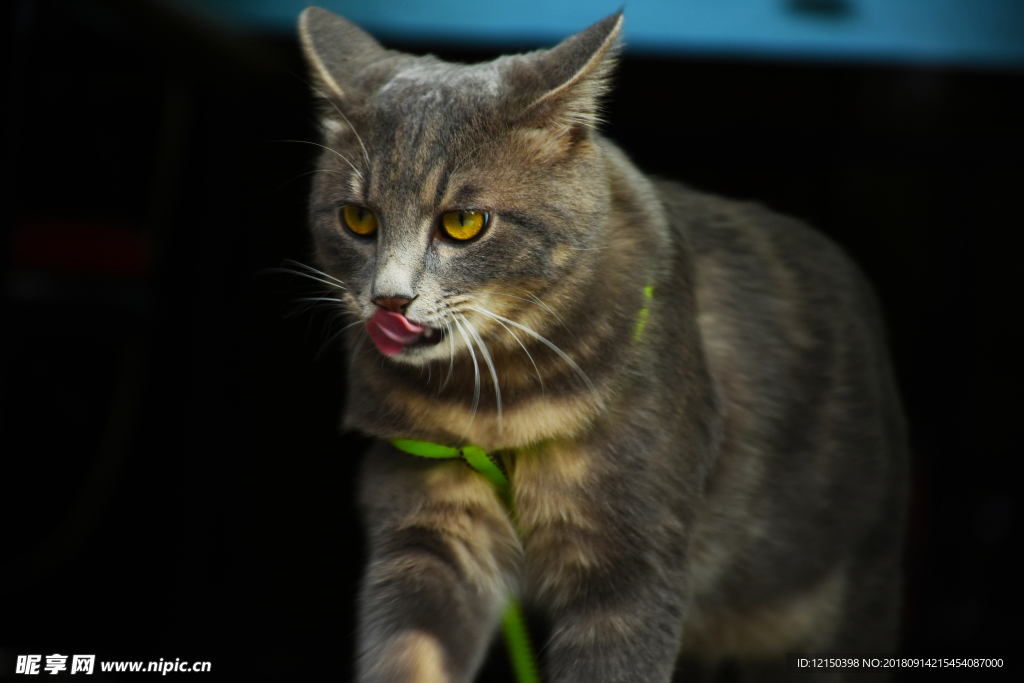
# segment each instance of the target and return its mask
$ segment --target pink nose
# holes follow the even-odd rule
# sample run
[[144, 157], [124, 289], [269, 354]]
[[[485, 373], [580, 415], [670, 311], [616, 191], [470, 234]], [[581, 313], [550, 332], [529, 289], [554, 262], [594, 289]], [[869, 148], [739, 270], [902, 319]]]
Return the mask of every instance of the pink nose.
[[375, 304], [388, 311], [395, 313], [402, 313], [405, 306], [409, 304], [410, 300], [402, 298], [379, 298], [373, 301]]

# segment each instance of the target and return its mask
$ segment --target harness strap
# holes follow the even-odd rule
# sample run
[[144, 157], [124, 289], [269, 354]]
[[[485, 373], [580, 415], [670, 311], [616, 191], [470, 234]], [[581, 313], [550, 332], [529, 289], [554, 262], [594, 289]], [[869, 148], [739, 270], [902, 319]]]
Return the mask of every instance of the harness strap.
[[649, 309], [650, 305], [653, 300], [653, 285], [649, 284], [643, 288], [643, 306], [639, 312], [637, 319], [633, 337], [634, 343], [639, 342], [642, 336], [649, 314]]
[[461, 458], [473, 469], [486, 477], [497, 490], [506, 504], [511, 510], [509, 484], [505, 474], [495, 460], [482, 449], [476, 446], [468, 445], [458, 448], [422, 441], [407, 439], [395, 439], [390, 442], [397, 448], [407, 453], [421, 457], [436, 459], [450, 459]]
[[[419, 457], [438, 459], [462, 459], [468, 466], [488, 479], [495, 488], [511, 513], [512, 509], [508, 478], [494, 459], [479, 447], [470, 445], [459, 448], [423, 441], [407, 439], [393, 439], [390, 443], [400, 450]], [[519, 683], [539, 683], [540, 679], [536, 661], [531, 645], [519, 602], [511, 597], [503, 610], [502, 628], [514, 672]]]

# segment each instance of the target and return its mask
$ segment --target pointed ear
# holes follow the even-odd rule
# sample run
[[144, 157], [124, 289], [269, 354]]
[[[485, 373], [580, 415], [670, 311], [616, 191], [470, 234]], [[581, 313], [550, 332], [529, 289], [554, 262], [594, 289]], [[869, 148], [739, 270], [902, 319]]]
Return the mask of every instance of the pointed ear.
[[319, 7], [309, 7], [300, 14], [298, 28], [304, 54], [311, 67], [314, 77], [324, 89], [324, 95], [332, 95], [343, 100], [350, 85], [345, 79], [359, 72], [368, 65], [385, 57], [389, 53], [374, 38], [344, 18]]
[[623, 20], [622, 10], [566, 39], [554, 48], [522, 56], [528, 69], [517, 69], [513, 76], [513, 89], [520, 91], [516, 94], [527, 101], [523, 123], [539, 127], [553, 127], [560, 133], [595, 127], [598, 122], [600, 100], [608, 88], [608, 79], [616, 63], [617, 43]]

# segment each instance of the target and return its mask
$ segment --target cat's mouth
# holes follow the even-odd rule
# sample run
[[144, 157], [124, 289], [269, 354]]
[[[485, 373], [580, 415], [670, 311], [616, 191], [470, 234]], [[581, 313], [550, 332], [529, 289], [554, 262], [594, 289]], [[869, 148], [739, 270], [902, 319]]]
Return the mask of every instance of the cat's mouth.
[[388, 356], [394, 356], [400, 354], [408, 347], [415, 348], [439, 344], [445, 338], [442, 330], [419, 324], [411, 321], [402, 314], [379, 309], [367, 323], [367, 331], [380, 352]]

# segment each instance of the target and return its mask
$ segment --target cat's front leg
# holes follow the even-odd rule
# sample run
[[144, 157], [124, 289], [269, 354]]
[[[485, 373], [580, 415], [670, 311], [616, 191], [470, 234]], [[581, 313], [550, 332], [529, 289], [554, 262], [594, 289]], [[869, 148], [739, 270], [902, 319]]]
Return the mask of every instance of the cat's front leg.
[[502, 606], [512, 588], [512, 577], [521, 551], [507, 512], [490, 483], [460, 461], [423, 460], [381, 443], [369, 455], [362, 482], [362, 498], [370, 545], [370, 560], [360, 596], [360, 619], [358, 680], [362, 682], [462, 683], [469, 681], [480, 664], [499, 621]]
[[536, 455], [526, 453], [516, 462], [517, 512], [526, 552], [527, 597], [531, 606], [547, 614], [553, 630], [544, 648], [544, 679], [549, 683], [604, 683], [609, 682], [668, 683], [680, 646], [686, 594], [686, 526], [679, 502], [685, 495], [674, 476], [664, 476], [651, 462], [634, 464], [601, 462], [586, 446], [566, 444]]

